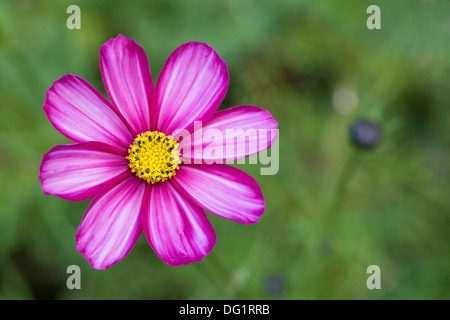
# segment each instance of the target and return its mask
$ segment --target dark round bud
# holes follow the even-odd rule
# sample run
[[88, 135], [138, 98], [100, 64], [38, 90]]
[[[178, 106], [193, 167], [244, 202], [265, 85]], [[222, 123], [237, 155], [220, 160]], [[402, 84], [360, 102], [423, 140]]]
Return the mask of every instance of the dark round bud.
[[368, 120], [362, 119], [363, 120], [358, 120], [351, 126], [350, 133], [352, 141], [358, 146], [362, 148], [366, 148], [367, 149], [375, 147], [379, 142], [381, 135], [381, 130], [377, 125], [372, 122]]
[[266, 279], [266, 289], [268, 294], [273, 297], [280, 297], [284, 294], [285, 290], [285, 281], [284, 277], [280, 274], [276, 273], [271, 273]]

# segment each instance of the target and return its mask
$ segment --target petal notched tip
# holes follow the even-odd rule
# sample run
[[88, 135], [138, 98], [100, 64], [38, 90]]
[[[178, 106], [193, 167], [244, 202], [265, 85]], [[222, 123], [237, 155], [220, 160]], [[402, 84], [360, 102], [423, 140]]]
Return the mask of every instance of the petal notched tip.
[[114, 38], [112, 38], [105, 42], [100, 48], [100, 52], [101, 52], [109, 48], [110, 47], [112, 47], [120, 45], [124, 46], [129, 45], [137, 45], [136, 41], [121, 34], [118, 34], [118, 36]]

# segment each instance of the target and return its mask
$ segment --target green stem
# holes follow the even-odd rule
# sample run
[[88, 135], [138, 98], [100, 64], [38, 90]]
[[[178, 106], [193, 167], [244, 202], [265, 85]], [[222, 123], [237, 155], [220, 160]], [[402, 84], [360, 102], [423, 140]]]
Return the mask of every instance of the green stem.
[[233, 287], [232, 278], [233, 275], [231, 271], [218, 257], [216, 254], [210, 253], [204, 260], [200, 262], [195, 264], [199, 273], [208, 280], [213, 287], [218, 288], [225, 294], [227, 299], [247, 299], [245, 295], [240, 288]]
[[345, 162], [342, 168], [334, 188], [333, 196], [331, 202], [329, 206], [329, 215], [337, 215], [340, 211], [348, 190], [348, 186], [352, 179], [361, 160], [359, 156], [358, 151], [353, 149], [348, 157]]

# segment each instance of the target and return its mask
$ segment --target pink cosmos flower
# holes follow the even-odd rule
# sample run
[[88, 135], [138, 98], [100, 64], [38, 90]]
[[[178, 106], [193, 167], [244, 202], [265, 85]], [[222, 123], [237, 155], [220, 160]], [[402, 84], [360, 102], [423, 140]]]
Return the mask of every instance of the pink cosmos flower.
[[[100, 50], [101, 73], [111, 103], [85, 80], [69, 74], [54, 82], [47, 92], [43, 108], [49, 120], [56, 129], [75, 143], [56, 146], [44, 155], [39, 176], [43, 192], [74, 202], [94, 198], [87, 210], [76, 233], [76, 247], [95, 269], [106, 269], [123, 259], [130, 251], [143, 231], [152, 248], [165, 263], [175, 266], [197, 262], [210, 253], [216, 241], [216, 234], [204, 211], [244, 224], [258, 222], [265, 208], [262, 192], [255, 179], [237, 168], [220, 163], [250, 155], [251, 150], [258, 152], [271, 146], [278, 135], [277, 124], [269, 112], [255, 106], [240, 106], [216, 112], [227, 91], [229, 78], [226, 64], [211, 47], [203, 43], [191, 42], [181, 45], [169, 57], [162, 70], [155, 88], [145, 52], [135, 41], [121, 35], [105, 43]], [[170, 136], [176, 129], [186, 129], [193, 135], [195, 121], [202, 121], [204, 128], [213, 128], [226, 135], [228, 129], [264, 129], [276, 131], [269, 139], [250, 139], [251, 147], [237, 145], [238, 153], [231, 157], [208, 155], [217, 164], [205, 165], [205, 159], [200, 159], [200, 164], [189, 164], [199, 156], [182, 157], [181, 148], [205, 148], [197, 139], [184, 139], [179, 143]], [[238, 144], [245, 143], [248, 139], [239, 140]]]

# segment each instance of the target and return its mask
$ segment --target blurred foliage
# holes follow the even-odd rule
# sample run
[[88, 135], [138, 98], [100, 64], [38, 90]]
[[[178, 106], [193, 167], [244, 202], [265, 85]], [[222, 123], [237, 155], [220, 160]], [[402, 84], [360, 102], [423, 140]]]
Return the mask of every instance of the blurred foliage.
[[[410, 0], [385, 1], [240, 0], [100, 1], [0, 0], [0, 244], [0, 299], [415, 299], [450, 299], [450, 163], [450, 2]], [[68, 73], [80, 75], [106, 96], [98, 66], [98, 50], [102, 44], [119, 33], [134, 39], [146, 50], [155, 80], [167, 56], [179, 45], [190, 40], [208, 42], [228, 64], [231, 82], [223, 107], [252, 104], [268, 109], [280, 124], [280, 167], [277, 175], [260, 176], [260, 165], [240, 165], [259, 181], [266, 200], [266, 212], [258, 224], [245, 226], [209, 215], [217, 233], [217, 243], [211, 255], [199, 263], [173, 268], [162, 263], [142, 236], [133, 250], [125, 259], [107, 271], [93, 270], [75, 248], [75, 231], [90, 201], [75, 203], [42, 194], [38, 177], [42, 155], [55, 145], [68, 141], [49, 124], [42, 109], [45, 93], [54, 81]], [[378, 147], [370, 151], [356, 149], [349, 141], [349, 126], [359, 117], [373, 120], [382, 128], [382, 139]], [[68, 30], [66, 7], [75, 3], [81, 7], [81, 30]], [[81, 290], [68, 290], [66, 268], [73, 263], [81, 267]], [[366, 9], [372, 3], [381, 7], [381, 30], [368, 30]], [[381, 268], [381, 290], [368, 290], [366, 268], [373, 263]]]

